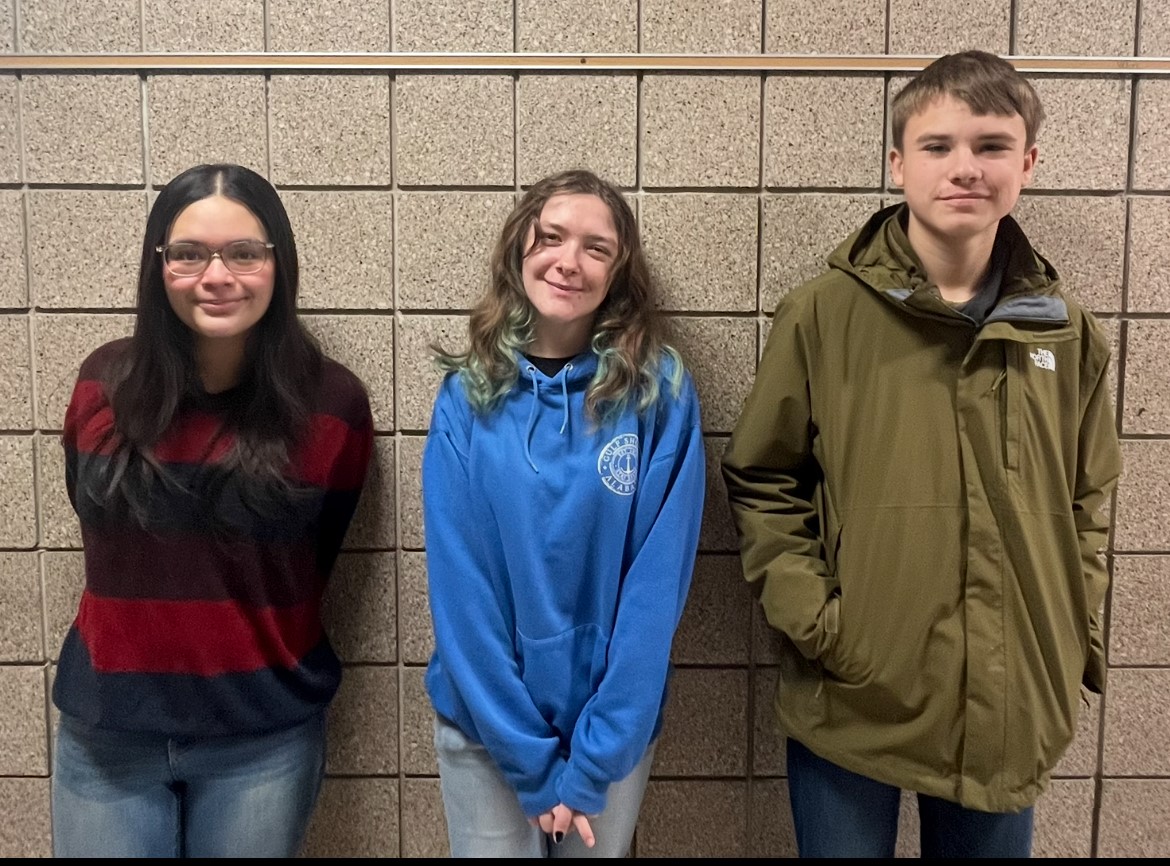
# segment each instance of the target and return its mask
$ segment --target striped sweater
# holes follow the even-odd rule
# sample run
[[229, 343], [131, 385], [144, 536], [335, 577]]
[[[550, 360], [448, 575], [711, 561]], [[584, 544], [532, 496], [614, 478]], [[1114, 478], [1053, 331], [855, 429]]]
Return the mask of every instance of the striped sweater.
[[83, 364], [65, 419], [66, 484], [83, 533], [86, 582], [78, 614], [64, 641], [52, 697], [60, 710], [96, 727], [124, 731], [147, 731], [176, 737], [258, 733], [295, 725], [327, 705], [340, 683], [341, 666], [323, 629], [320, 613], [323, 591], [359, 498], [372, 449], [372, 421], [366, 392], [358, 379], [342, 365], [327, 359], [305, 437], [291, 453], [287, 472], [296, 492], [276, 510], [251, 508], [237, 478], [213, 471], [232, 445], [231, 435], [220, 432], [223, 414], [239, 394], [202, 395], [184, 404], [153, 452], [173, 483], [154, 483], [145, 527], [91, 495], [110, 450], [105, 441], [114, 421], [102, 382], [105, 370], [127, 343], [123, 339], [99, 348]]

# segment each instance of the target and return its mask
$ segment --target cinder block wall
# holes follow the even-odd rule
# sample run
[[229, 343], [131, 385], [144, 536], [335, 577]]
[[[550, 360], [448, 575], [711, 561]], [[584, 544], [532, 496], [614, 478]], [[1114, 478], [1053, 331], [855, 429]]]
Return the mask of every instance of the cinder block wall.
[[[517, 191], [552, 169], [587, 164], [628, 190], [703, 402], [709, 462], [709, 499], [693, 593], [676, 643], [674, 692], [635, 844], [638, 856], [791, 855], [782, 750], [769, 709], [776, 656], [741, 577], [717, 462], [750, 384], [773, 306], [785, 291], [817, 271], [826, 252], [891, 193], [884, 172], [886, 102], [905, 78], [878, 74], [286, 74], [0, 73], [0, 856], [48, 854], [53, 665], [83, 584], [79, 533], [63, 489], [59, 429], [78, 363], [91, 348], [130, 329], [139, 236], [153, 193], [180, 169], [208, 159], [242, 162], [269, 176], [287, 202], [302, 251], [304, 317], [327, 348], [368, 382], [378, 431], [376, 467], [333, 584], [328, 617], [348, 670], [332, 716], [328, 777], [308, 845], [311, 855], [444, 855], [446, 843], [422, 676], [430, 645], [418, 468], [436, 379], [425, 346], [437, 337], [457, 345], [485, 271], [486, 253]], [[1108, 606], [1110, 693], [1086, 707], [1077, 738], [1038, 809], [1038, 855], [1170, 855], [1170, 229], [1170, 79], [1079, 74], [1035, 78], [1049, 114], [1035, 186], [1017, 208], [1038, 249], [1056, 261], [1070, 291], [1103, 317], [1116, 345], [1114, 380], [1126, 465], [1111, 546], [1114, 585]], [[1170, 55], [1170, 2], [1131, 0], [592, 0], [0, 0], [0, 53], [347, 51], [472, 51], [937, 54], [972, 46], [1014, 55]], [[916, 853], [914, 804], [907, 803], [902, 853]]]

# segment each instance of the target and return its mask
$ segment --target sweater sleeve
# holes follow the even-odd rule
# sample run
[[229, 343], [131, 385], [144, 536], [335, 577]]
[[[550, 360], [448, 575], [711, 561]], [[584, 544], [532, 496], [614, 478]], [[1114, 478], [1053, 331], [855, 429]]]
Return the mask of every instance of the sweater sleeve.
[[78, 497], [87, 495], [84, 490], [79, 490], [79, 468], [82, 454], [94, 452], [109, 447], [113, 431], [113, 416], [101, 379], [106, 366], [127, 341], [119, 340], [100, 347], [89, 355], [82, 363], [65, 413], [61, 440], [64, 452], [66, 490], [73, 508], [77, 511]]
[[643, 756], [655, 733], [670, 669], [670, 651], [691, 583], [702, 517], [705, 489], [705, 462], [697, 397], [689, 376], [672, 411], [677, 413], [677, 421], [667, 424], [639, 488], [632, 537], [645, 539], [633, 556], [622, 583], [604, 676], [575, 724], [568, 765], [557, 787], [560, 802], [578, 811], [596, 815], [605, 808], [607, 787], [630, 773]]
[[833, 637], [826, 625], [836, 612], [839, 585], [825, 558], [820, 515], [815, 503], [822, 473], [813, 453], [814, 426], [810, 382], [811, 327], [801, 321], [801, 308], [786, 298], [779, 307], [750, 393], [721, 463], [732, 513], [737, 529], [745, 578], [755, 584], [768, 623], [786, 635], [806, 658], [817, 659], [828, 649]]
[[324, 576], [332, 571], [357, 508], [365, 485], [373, 448], [373, 420], [368, 398], [363, 389], [357, 389], [345, 417], [344, 433], [328, 478], [327, 506], [323, 511], [318, 543], [318, 568]]
[[1077, 467], [1073, 503], [1073, 513], [1079, 541], [1084, 575], [1090, 644], [1082, 684], [1092, 692], [1103, 693], [1106, 679], [1106, 662], [1102, 623], [1102, 609], [1109, 585], [1109, 575], [1101, 554], [1106, 546], [1109, 522], [1104, 509], [1121, 472], [1121, 457], [1113, 405], [1107, 382], [1108, 346], [1094, 323], [1090, 323], [1092, 341], [1097, 344], [1104, 358], [1087, 383], [1089, 387], [1080, 425]]
[[556, 782], [564, 768], [559, 738], [538, 710], [523, 682], [505, 612], [508, 608], [501, 586], [488, 567], [487, 543], [469, 505], [476, 501], [470, 488], [468, 469], [468, 427], [457, 377], [450, 375], [439, 392], [424, 450], [422, 472], [429, 600], [435, 636], [435, 651], [445, 674], [452, 680], [477, 729], [469, 733], [484, 746], [518, 796], [526, 816], [540, 815], [557, 804]]
[[75, 386], [65, 414], [63, 430], [61, 440], [64, 452], [65, 483], [68, 496], [75, 512], [77, 509], [78, 446], [78, 431], [83, 410], [81, 382], [78, 382]]

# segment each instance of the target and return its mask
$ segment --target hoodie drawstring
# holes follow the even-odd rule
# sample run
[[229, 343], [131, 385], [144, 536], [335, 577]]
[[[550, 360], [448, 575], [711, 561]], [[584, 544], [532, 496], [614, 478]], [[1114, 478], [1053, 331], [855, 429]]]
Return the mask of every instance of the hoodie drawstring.
[[532, 379], [533, 396], [525, 439], [525, 455], [530, 465], [535, 472], [539, 473], [539, 469], [536, 465], [532, 457], [530, 449], [530, 443], [532, 434], [535, 424], [536, 413], [539, 400], [537, 380], [533, 374], [536, 371], [534, 365], [527, 365], [526, 370]]
[[[535, 426], [539, 399], [539, 392], [537, 380], [534, 374], [536, 370], [534, 365], [528, 364], [525, 369], [532, 381], [533, 396], [524, 443], [526, 459], [535, 472], [539, 473], [539, 469], [535, 463], [531, 453], [531, 440]], [[567, 387], [568, 373], [573, 370], [573, 365], [570, 363], [565, 365], [561, 375], [562, 396], [563, 404], [563, 420], [558, 434], [563, 436], [569, 425], [570, 417], [568, 385]]]
[[567, 389], [567, 384], [568, 374], [573, 370], [573, 364], [567, 363], [563, 371], [561, 379], [562, 383], [563, 409], [563, 423], [558, 434], [563, 435], [569, 423], [569, 397]]

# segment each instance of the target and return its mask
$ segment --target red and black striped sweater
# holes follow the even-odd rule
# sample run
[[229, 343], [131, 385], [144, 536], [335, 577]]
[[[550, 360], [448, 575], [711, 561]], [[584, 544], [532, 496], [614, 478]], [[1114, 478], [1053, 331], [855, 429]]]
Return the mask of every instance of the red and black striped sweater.
[[221, 429], [223, 413], [240, 395], [230, 391], [187, 401], [153, 452], [173, 483], [152, 485], [146, 527], [92, 493], [108, 455], [112, 413], [102, 383], [104, 371], [126, 345], [125, 339], [102, 346], [84, 362], [65, 418], [66, 486], [80, 521], [84, 550], [86, 583], [77, 616], [63, 644], [52, 697], [60, 710], [96, 727], [124, 731], [148, 731], [176, 737], [258, 733], [294, 725], [326, 706], [338, 688], [342, 670], [323, 628], [320, 613], [323, 591], [359, 499], [372, 451], [372, 422], [367, 394], [359, 380], [342, 365], [327, 359], [305, 437], [292, 453], [286, 473], [296, 491], [278, 510], [250, 507], [237, 479], [214, 470], [233, 442]]

